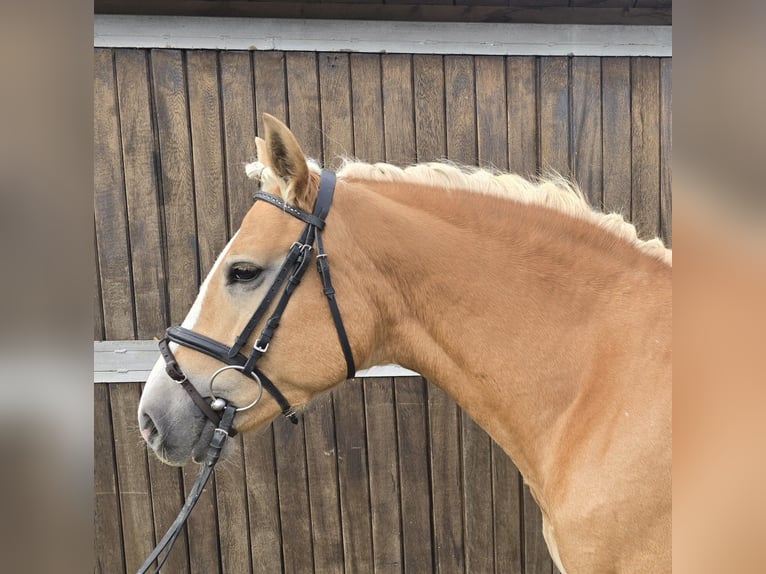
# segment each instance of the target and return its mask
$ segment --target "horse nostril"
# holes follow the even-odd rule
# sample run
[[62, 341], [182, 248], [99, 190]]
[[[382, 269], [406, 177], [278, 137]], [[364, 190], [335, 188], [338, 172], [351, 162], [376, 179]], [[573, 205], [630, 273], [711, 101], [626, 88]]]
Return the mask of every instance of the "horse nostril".
[[147, 442], [151, 440], [158, 433], [157, 428], [152, 419], [148, 414], [144, 413], [140, 417], [140, 431], [142, 436]]

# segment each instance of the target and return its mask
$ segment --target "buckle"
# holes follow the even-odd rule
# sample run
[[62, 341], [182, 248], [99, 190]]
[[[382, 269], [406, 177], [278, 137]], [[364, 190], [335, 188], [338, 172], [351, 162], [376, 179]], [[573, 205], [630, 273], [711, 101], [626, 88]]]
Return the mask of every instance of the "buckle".
[[254, 349], [259, 352], [263, 354], [266, 353], [270, 345], [270, 342], [267, 342], [265, 346], [263, 347], [260, 346], [260, 339], [256, 340], [256, 341], [254, 345]]

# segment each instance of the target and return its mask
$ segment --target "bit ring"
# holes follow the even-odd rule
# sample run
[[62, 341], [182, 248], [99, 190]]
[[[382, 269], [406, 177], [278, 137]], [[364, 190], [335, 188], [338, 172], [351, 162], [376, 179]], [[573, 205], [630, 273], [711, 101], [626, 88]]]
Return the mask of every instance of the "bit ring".
[[[213, 385], [215, 378], [225, 371], [232, 369], [244, 372], [244, 367], [237, 365], [227, 365], [214, 372], [209, 381], [209, 393], [212, 399], [211, 404], [214, 403], [225, 406], [224, 400], [216, 397], [213, 391]], [[253, 407], [260, 401], [263, 395], [263, 386], [259, 377], [255, 373], [251, 373], [250, 377], [254, 379], [258, 384], [259, 389], [258, 396], [249, 405], [242, 407], [236, 407], [236, 412], [244, 411]]]

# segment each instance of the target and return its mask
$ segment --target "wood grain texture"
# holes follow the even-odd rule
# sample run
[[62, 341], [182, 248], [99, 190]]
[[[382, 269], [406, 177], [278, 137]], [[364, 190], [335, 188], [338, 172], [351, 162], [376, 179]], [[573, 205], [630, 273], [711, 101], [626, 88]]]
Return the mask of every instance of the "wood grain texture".
[[483, 56], [475, 58], [478, 162], [480, 166], [508, 171], [508, 140], [505, 61], [502, 57]]
[[340, 509], [337, 448], [332, 394], [326, 394], [315, 401], [303, 414], [303, 422], [305, 430], [306, 453], [314, 560], [314, 571], [319, 572], [344, 572], [343, 528]]
[[444, 56], [446, 98], [447, 136], [447, 150], [448, 158], [454, 161], [468, 165], [477, 165], [476, 116], [476, 111], [474, 65], [473, 56]]
[[[186, 493], [183, 489], [183, 478], [182, 473], [178, 468], [165, 465], [153, 454], [149, 451], [148, 458], [149, 477], [151, 482], [152, 504], [152, 510], [154, 521], [155, 540], [160, 540], [174, 521], [186, 498]], [[190, 570], [188, 548], [188, 541], [185, 529], [179, 536], [173, 551], [168, 558], [165, 568], [170, 572], [186, 573]]]
[[406, 166], [416, 162], [415, 136], [412, 77], [412, 59], [411, 55], [391, 54], [382, 55], [382, 80], [385, 144], [385, 157], [387, 162], [401, 166]]
[[644, 239], [651, 239], [659, 234], [660, 192], [660, 119], [659, 58], [631, 58], [632, 175], [632, 221], [636, 226], [639, 236]]
[[135, 572], [153, 548], [155, 541], [153, 534], [151, 495], [147, 464], [146, 449], [143, 445], [136, 447], [140, 439], [137, 430], [136, 415], [140, 391], [139, 384], [110, 385], [109, 392], [112, 409], [112, 422], [114, 441], [114, 451], [116, 464], [120, 502], [120, 511], [126, 572]]
[[206, 51], [188, 51], [187, 56], [187, 70], [192, 143], [198, 244], [201, 278], [206, 277], [218, 255], [226, 244], [228, 238], [223, 158], [220, 93], [218, 79], [217, 53]]
[[252, 64], [250, 54], [246, 52], [221, 52], [220, 58], [221, 93], [224, 137], [226, 186], [228, 207], [229, 225], [231, 232], [238, 229], [245, 215], [252, 205], [252, 196], [257, 188], [256, 183], [248, 179], [244, 168], [245, 164], [256, 159], [255, 139], [255, 111]]
[[443, 57], [432, 55], [414, 55], [413, 59], [415, 128], [417, 161], [421, 162], [434, 161], [446, 157], [447, 152], [445, 114], [445, 107], [444, 62]]
[[217, 520], [218, 524], [220, 556], [223, 572], [253, 572], [251, 551], [246, 480], [246, 471], [243, 450], [242, 435], [238, 435], [232, 439], [228, 439], [234, 452], [222, 463], [215, 468]]
[[430, 450], [432, 517], [434, 543], [434, 571], [441, 573], [461, 572], [465, 571], [465, 560], [463, 533], [461, 449], [460, 448], [460, 418], [458, 406], [442, 391], [434, 385], [428, 385], [427, 389]]
[[537, 79], [537, 60], [533, 57], [508, 57], [506, 61], [507, 93], [508, 107], [507, 111], [509, 162], [510, 171], [527, 177], [535, 175], [539, 168], [539, 137], [537, 105], [538, 100]]
[[396, 573], [403, 571], [401, 522], [402, 518], [399, 464], [400, 458], [397, 439], [396, 414], [394, 399], [394, 379], [388, 378], [366, 380], [364, 384], [365, 413], [370, 484], [371, 516], [372, 528], [374, 571], [382, 573]]
[[289, 113], [290, 127], [307, 156], [321, 162], [323, 157], [317, 55], [313, 53], [289, 52], [286, 56], [286, 72], [288, 88]]
[[522, 544], [521, 528], [523, 517], [522, 513], [521, 484], [522, 479], [520, 473], [506, 453], [493, 441], [492, 446], [492, 487], [494, 530], [494, 549], [495, 571], [499, 573], [504, 572], [522, 572], [521, 548]]
[[351, 111], [350, 76], [349, 54], [319, 53], [318, 58], [320, 97], [321, 101], [333, 104], [321, 106], [321, 121], [323, 141], [323, 165], [328, 168], [335, 169], [340, 165], [342, 156], [349, 157], [353, 155], [354, 144], [353, 137], [353, 121]]
[[531, 493], [528, 486], [524, 484], [523, 491], [523, 511], [524, 529], [523, 546], [524, 565], [523, 573], [528, 574], [550, 574], [554, 567], [547, 548], [542, 532], [542, 514]]
[[373, 163], [385, 157], [385, 145], [383, 115], [383, 99], [381, 77], [381, 60], [379, 55], [373, 54], [351, 54], [350, 59], [350, 67], [352, 91], [353, 130], [354, 140], [354, 154], [357, 159]]
[[257, 132], [261, 137], [265, 137], [262, 115], [267, 112], [284, 122], [288, 122], [286, 72], [285, 54], [280, 52], [255, 52], [252, 54], [253, 62], [256, 116]]
[[166, 300], [164, 296], [165, 276], [161, 244], [162, 234], [158, 201], [158, 174], [161, 168], [156, 154], [151, 111], [147, 55], [145, 51], [133, 50], [116, 50], [115, 62], [122, 144], [133, 281], [133, 297], [136, 315], [136, 336], [143, 339], [162, 335], [167, 324]]
[[99, 341], [105, 339], [103, 306], [99, 264], [98, 257], [98, 247], [96, 230], [94, 222], [94, 247], [93, 251], [94, 259], [94, 271], [93, 311], [94, 315], [93, 334], [94, 341]]
[[660, 61], [660, 202], [660, 236], [668, 247], [672, 246], [672, 59], [665, 58]]
[[620, 213], [628, 219], [631, 215], [631, 151], [630, 62], [629, 58], [604, 58], [602, 62], [602, 138], [603, 164], [608, 170], [603, 179], [603, 202], [605, 211]]
[[94, 534], [94, 572], [98, 574], [124, 573], [125, 569], [122, 542], [119, 494], [114, 454], [114, 442], [110, 412], [109, 387], [105, 385], [97, 385], [94, 389], [94, 472], [93, 476]]
[[592, 206], [598, 210], [603, 206], [603, 165], [601, 120], [602, 116], [601, 101], [601, 58], [573, 58], [571, 64], [572, 115], [570, 119], [572, 126], [572, 159], [574, 180], [579, 185]]
[[163, 213], [165, 224], [164, 247], [165, 251], [167, 303], [170, 323], [177, 324], [183, 320], [196, 297], [198, 284], [198, 259], [197, 255], [193, 172], [189, 118], [189, 107], [183, 52], [175, 50], [152, 50], [151, 57], [153, 100], [157, 125], [159, 155], [162, 168], [161, 178]]
[[[189, 547], [189, 556], [190, 570], [192, 574], [220, 573], [220, 553], [216, 513], [215, 476], [213, 476], [206, 486], [187, 522], [186, 528]], [[199, 467], [191, 463], [182, 469], [184, 488], [185, 494], [191, 491], [199, 473]]]
[[540, 155], [540, 168], [543, 174], [553, 171], [566, 177], [570, 176], [570, 156], [569, 129], [570, 125], [569, 110], [568, 58], [564, 57], [541, 57], [539, 63], [539, 73], [540, 91], [539, 95]]
[[94, 55], [94, 207], [99, 275], [101, 288], [104, 319], [104, 336], [108, 339], [131, 339], [135, 337], [132, 274], [127, 226], [127, 214], [120, 137], [120, 118], [117, 100], [113, 50], [97, 49]]
[[345, 562], [345, 571], [349, 574], [357, 572], [370, 572], [373, 568], [372, 533], [370, 510], [369, 474], [367, 459], [367, 447], [364, 416], [364, 402], [362, 385], [357, 379], [351, 379], [333, 391], [333, 404], [336, 428], [341, 514], [343, 529], [343, 543]]
[[464, 548], [467, 572], [494, 572], [494, 545], [491, 454], [491, 439], [465, 412], [461, 412], [462, 421], [461, 430], [461, 441], [463, 480]]

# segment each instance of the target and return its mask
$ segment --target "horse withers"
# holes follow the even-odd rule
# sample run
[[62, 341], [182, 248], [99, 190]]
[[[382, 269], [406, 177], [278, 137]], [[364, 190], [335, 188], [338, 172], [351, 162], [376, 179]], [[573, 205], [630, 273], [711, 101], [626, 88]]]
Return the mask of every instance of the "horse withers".
[[[559, 569], [570, 574], [604, 572], [655, 573], [671, 571], [671, 252], [658, 240], [642, 241], [622, 216], [593, 212], [576, 188], [560, 178], [530, 182], [520, 177], [440, 163], [401, 167], [347, 161], [334, 178], [306, 159], [289, 128], [265, 114], [265, 140], [257, 139], [258, 161], [247, 168], [271, 201], [256, 201], [237, 232], [215, 262], [178, 334], [192, 333], [217, 351], [195, 346], [182, 336], [168, 345], [180, 371], [200, 396], [214, 396], [237, 406], [251, 404], [261, 390], [259, 373], [277, 390], [234, 417], [236, 432], [261, 428], [281, 413], [287, 414], [347, 378], [349, 369], [395, 363], [416, 371], [450, 395], [507, 452], [522, 473], [542, 511], [544, 538]], [[178, 465], [201, 460], [216, 426], [166, 371], [166, 361], [160, 358], [147, 381], [138, 412], [142, 436], [164, 462]], [[331, 263], [334, 309], [328, 303], [328, 285], [324, 273], [306, 272], [282, 305], [295, 269], [309, 258]], [[316, 202], [328, 202], [323, 186], [333, 187], [325, 213]], [[222, 360], [236, 366], [211, 377], [223, 366]], [[262, 340], [278, 312], [267, 344]]]

